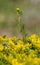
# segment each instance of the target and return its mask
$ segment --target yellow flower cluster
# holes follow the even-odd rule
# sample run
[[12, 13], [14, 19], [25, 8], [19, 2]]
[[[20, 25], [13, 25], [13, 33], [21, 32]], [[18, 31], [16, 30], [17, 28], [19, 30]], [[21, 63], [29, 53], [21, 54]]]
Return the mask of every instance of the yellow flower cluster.
[[[40, 37], [35, 34], [31, 35], [30, 37], [26, 37], [23, 41], [23, 39], [16, 38], [18, 37], [6, 38], [5, 36], [5, 38], [1, 36], [0, 37], [0, 65], [40, 65]], [[24, 41], [25, 39], [26, 41], [27, 42]]]

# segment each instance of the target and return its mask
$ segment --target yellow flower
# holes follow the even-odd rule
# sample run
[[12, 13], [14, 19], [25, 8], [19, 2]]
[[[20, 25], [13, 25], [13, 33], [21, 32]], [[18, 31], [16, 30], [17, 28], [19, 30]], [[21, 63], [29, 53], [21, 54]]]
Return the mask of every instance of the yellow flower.
[[15, 35], [14, 37], [10, 38], [14, 41], [18, 40], [18, 39]]
[[34, 45], [38, 48], [40, 48], [40, 44], [39, 45], [38, 43]]
[[16, 8], [17, 11], [20, 11], [20, 8]]
[[7, 60], [8, 59], [5, 53], [4, 56], [5, 60]]
[[37, 43], [40, 44], [40, 38], [38, 38]]
[[39, 61], [38, 58], [34, 58], [33, 64], [35, 65], [39, 65]]
[[0, 44], [0, 51], [3, 51], [4, 48], [3, 45]]
[[17, 59], [13, 59], [12, 61], [12, 65], [19, 65], [17, 63]]
[[0, 40], [3, 40], [3, 38], [4, 37], [0, 36]]
[[18, 44], [22, 45], [23, 43], [23, 41], [22, 40], [18, 40], [17, 44]]
[[10, 53], [9, 56], [8, 55], [7, 59], [11, 64], [13, 57]]
[[8, 44], [14, 46], [14, 44], [10, 38], [9, 37]]
[[32, 36], [30, 37], [34, 39], [38, 37], [37, 36], [36, 34], [32, 34], [34, 35], [30, 35]]
[[12, 61], [12, 65], [23, 65], [23, 64], [18, 62], [17, 59], [13, 59]]
[[30, 46], [30, 44], [28, 43], [24, 45], [25, 48]]

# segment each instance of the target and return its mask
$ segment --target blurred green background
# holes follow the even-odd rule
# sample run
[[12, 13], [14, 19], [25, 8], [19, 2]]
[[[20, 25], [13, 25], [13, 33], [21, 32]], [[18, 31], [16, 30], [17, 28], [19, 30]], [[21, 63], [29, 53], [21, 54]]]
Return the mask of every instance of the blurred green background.
[[25, 25], [25, 31], [26, 29], [25, 33], [26, 31], [28, 35], [35, 34], [33, 33], [40, 34], [40, 0], [0, 0], [0, 35], [2, 35], [6, 34], [8, 37], [16, 35], [16, 36], [21, 37], [22, 35], [21, 33], [20, 35], [17, 25], [17, 15], [16, 8], [19, 7], [23, 12], [23, 14], [21, 22]]

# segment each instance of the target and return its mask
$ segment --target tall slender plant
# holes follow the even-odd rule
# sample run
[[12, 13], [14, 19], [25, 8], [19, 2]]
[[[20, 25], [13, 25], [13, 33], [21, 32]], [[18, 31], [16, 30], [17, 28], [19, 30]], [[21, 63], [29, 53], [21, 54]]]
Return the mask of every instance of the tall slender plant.
[[18, 17], [17, 17], [19, 24], [20, 33], [22, 34], [23, 38], [27, 35], [26, 30], [26, 26], [25, 28], [26, 25], [21, 21], [22, 15], [23, 17], [23, 12], [20, 8], [16, 8], [17, 14]]

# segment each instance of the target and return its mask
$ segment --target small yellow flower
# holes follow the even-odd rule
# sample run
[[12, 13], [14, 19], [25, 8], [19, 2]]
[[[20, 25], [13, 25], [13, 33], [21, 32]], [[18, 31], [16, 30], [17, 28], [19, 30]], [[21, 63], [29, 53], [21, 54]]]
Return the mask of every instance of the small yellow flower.
[[0, 47], [0, 51], [3, 51], [4, 48], [1, 44]]
[[17, 59], [13, 59], [12, 61], [12, 65], [23, 65], [23, 64], [18, 62]]
[[8, 59], [6, 55], [7, 54], [4, 54], [4, 58], [7, 60]]
[[38, 48], [40, 48], [40, 44], [36, 44], [34, 45]]
[[17, 65], [17, 59], [13, 59], [12, 61], [12, 65]]
[[38, 58], [34, 58], [33, 64], [35, 65], [39, 65], [38, 60], [39, 62]]
[[16, 8], [17, 11], [20, 11], [20, 8]]
[[9, 59], [7, 59], [11, 64], [13, 57], [10, 53], [8, 57], [7, 58]]
[[14, 37], [10, 38], [14, 41], [18, 40], [18, 39], [15, 35]]
[[14, 44], [10, 38], [9, 37], [8, 44], [14, 46]]

